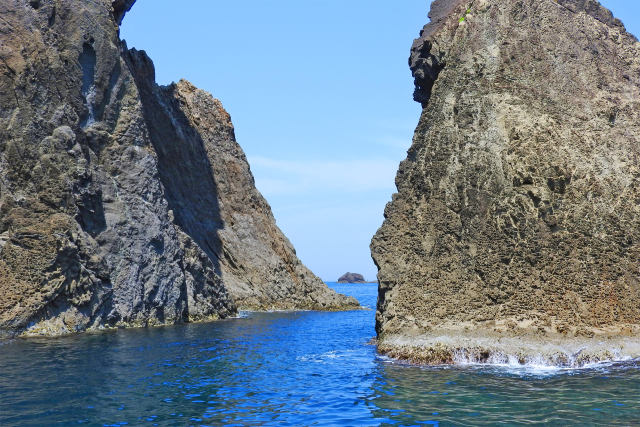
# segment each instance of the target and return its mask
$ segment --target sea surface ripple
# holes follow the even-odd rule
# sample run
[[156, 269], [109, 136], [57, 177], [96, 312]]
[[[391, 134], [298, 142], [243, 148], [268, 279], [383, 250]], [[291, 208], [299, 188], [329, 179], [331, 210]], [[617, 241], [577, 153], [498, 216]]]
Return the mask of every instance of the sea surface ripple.
[[[105, 426], [140, 425], [427, 425], [514, 425], [537, 424], [562, 425], [631, 425], [640, 423], [640, 361], [600, 365], [587, 369], [508, 366], [416, 367], [379, 357], [370, 341], [374, 334], [375, 309], [337, 313], [303, 312], [245, 313], [238, 318], [213, 323], [90, 334], [54, 339], [16, 339], [0, 345], [0, 426], [72, 425], [81, 424]], [[376, 284], [354, 285], [329, 284], [338, 291], [355, 296], [364, 305], [374, 309], [377, 293]]]

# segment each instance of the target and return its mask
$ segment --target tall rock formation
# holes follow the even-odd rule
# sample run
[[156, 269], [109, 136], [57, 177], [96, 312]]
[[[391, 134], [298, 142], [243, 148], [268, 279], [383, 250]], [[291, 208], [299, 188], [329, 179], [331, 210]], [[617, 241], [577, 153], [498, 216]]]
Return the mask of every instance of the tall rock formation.
[[357, 306], [355, 300], [336, 294], [300, 263], [291, 244], [277, 228], [269, 206], [256, 189], [245, 157], [235, 138], [230, 118], [217, 100], [185, 81], [163, 88], [155, 85], [153, 65], [143, 52], [128, 49], [119, 38], [119, 24], [135, 0], [8, 0], [0, 2], [0, 335], [31, 334], [53, 335], [106, 327], [140, 326], [220, 318], [234, 314], [238, 307], [253, 309], [339, 309]]
[[372, 240], [372, 255], [379, 268], [379, 295], [376, 327], [381, 352], [425, 363], [534, 361], [567, 365], [578, 365], [600, 359], [640, 356], [640, 44], [611, 13], [594, 0], [435, 0], [430, 13], [431, 20], [412, 47], [410, 64], [416, 83], [414, 98], [424, 106], [412, 145], [395, 178], [398, 192], [385, 210], [385, 222]]

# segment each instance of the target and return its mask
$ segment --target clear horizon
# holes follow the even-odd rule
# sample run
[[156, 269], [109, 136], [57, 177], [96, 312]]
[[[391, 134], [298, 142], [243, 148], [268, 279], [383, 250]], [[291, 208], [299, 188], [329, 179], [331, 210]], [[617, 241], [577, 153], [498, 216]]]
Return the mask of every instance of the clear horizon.
[[[264, 2], [253, 0], [222, 2], [195, 0], [181, 3], [178, 8], [169, 0], [139, 0], [124, 20], [121, 35], [128, 45], [147, 52], [156, 65], [156, 80], [161, 85], [185, 78], [222, 101], [235, 125], [237, 139], [247, 155], [257, 186], [271, 206], [279, 226], [294, 245], [302, 262], [325, 281], [334, 281], [348, 271], [363, 274], [367, 280], [374, 280], [377, 272], [369, 254], [369, 241], [382, 222], [384, 207], [395, 191], [394, 179], [399, 162], [404, 159], [420, 114], [420, 106], [412, 100], [413, 82], [407, 63], [411, 43], [428, 20], [429, 1], [407, 0], [401, 2], [324, 0]], [[634, 18], [640, 16], [640, 3], [626, 0], [603, 0], [602, 4], [622, 20], [629, 32], [640, 37], [640, 26]]]

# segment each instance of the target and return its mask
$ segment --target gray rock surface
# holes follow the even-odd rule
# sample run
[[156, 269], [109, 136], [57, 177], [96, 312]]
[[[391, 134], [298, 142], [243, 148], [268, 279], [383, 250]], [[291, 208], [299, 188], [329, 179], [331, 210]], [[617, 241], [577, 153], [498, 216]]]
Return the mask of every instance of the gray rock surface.
[[386, 208], [384, 223], [371, 242], [372, 255], [379, 269], [379, 295], [376, 326], [380, 352], [425, 363], [534, 361], [578, 366], [601, 358], [640, 357], [640, 44], [610, 12], [592, 0], [438, 0], [433, 3], [429, 22], [411, 49], [410, 66], [416, 81], [415, 99], [424, 105], [413, 143], [395, 178], [398, 191]]
[[334, 293], [299, 262], [291, 245], [277, 227], [268, 205], [256, 190], [246, 159], [235, 139], [229, 116], [217, 100], [186, 82], [159, 88], [154, 81], [153, 65], [143, 52], [130, 50], [119, 40], [118, 27], [134, 0], [8, 0], [0, 3], [0, 334], [53, 335], [112, 327], [143, 326], [229, 317], [239, 308], [338, 309], [357, 307], [355, 300]]

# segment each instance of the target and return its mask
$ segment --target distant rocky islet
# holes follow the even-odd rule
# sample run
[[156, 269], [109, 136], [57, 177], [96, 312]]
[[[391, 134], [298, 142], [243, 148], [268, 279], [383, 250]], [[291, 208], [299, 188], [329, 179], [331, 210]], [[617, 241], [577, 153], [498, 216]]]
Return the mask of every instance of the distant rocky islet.
[[356, 273], [347, 272], [338, 279], [338, 283], [352, 283], [356, 284], [369, 283], [377, 283], [374, 281], [367, 281], [362, 274]]

